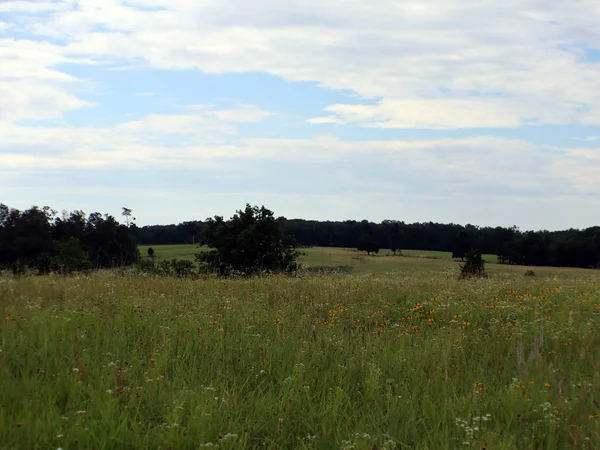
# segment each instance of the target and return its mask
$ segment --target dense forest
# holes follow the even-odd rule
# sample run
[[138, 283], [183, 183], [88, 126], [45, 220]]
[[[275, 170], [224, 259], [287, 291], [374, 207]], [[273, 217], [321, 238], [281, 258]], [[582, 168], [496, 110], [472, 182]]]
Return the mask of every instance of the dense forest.
[[[276, 219], [284, 233], [294, 237], [298, 246], [319, 246], [355, 248], [376, 252], [379, 248], [397, 250], [408, 249], [446, 251], [452, 252], [454, 257], [461, 258], [471, 249], [498, 256], [498, 263], [509, 264], [595, 268], [600, 267], [600, 227], [559, 231], [522, 231], [515, 227], [480, 227], [472, 225], [442, 224], [429, 222], [408, 224], [390, 219], [377, 224], [365, 220], [338, 222], [280, 218]], [[187, 244], [205, 244], [205, 222], [189, 221], [174, 225], [158, 225], [137, 227], [131, 217], [131, 211], [123, 207], [126, 225], [119, 223], [113, 216], [94, 213], [87, 216], [81, 211], [58, 213], [50, 208], [35, 207], [22, 211], [0, 204], [0, 269], [12, 268], [15, 272], [26, 266], [40, 272], [85, 270], [93, 268], [107, 268], [135, 263], [139, 258], [138, 245]]]
[[[508, 264], [594, 268], [600, 266], [600, 227], [594, 227], [583, 230], [575, 229], [560, 231], [522, 231], [515, 227], [480, 227], [472, 225], [442, 224], [432, 222], [407, 224], [399, 221], [387, 220], [380, 223], [373, 223], [365, 220], [340, 222], [291, 219], [280, 217], [278, 221], [286, 233], [294, 237], [300, 246], [320, 246], [354, 248], [360, 248], [365, 238], [373, 239], [380, 249], [406, 249], [448, 251], [461, 258], [471, 247], [484, 253], [498, 255], [499, 263]], [[202, 243], [203, 221], [189, 221], [174, 225], [158, 225], [141, 227], [134, 230], [139, 243], [149, 245]]]
[[108, 268], [133, 264], [139, 259], [136, 239], [131, 227], [121, 224], [112, 216], [93, 213], [86, 217], [82, 211], [64, 212], [60, 215], [49, 207], [39, 208], [35, 206], [23, 212], [0, 203], [0, 269], [10, 268], [16, 273], [23, 272], [26, 267], [39, 273], [84, 271], [97, 268]]

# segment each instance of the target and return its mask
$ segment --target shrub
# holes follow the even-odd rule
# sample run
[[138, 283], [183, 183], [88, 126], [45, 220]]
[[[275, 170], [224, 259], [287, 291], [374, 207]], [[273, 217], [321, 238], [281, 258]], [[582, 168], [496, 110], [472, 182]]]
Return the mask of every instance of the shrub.
[[525, 276], [528, 277], [534, 277], [536, 274], [534, 270], [528, 270], [525, 272]]
[[466, 259], [464, 263], [460, 267], [461, 271], [459, 279], [466, 279], [475, 277], [482, 278], [487, 277], [487, 274], [485, 270], [485, 262], [480, 251], [470, 250], [466, 255]]
[[193, 275], [193, 273], [195, 266], [191, 261], [185, 260], [171, 259], [173, 260], [164, 260], [155, 265], [152, 261], [146, 260], [141, 260], [138, 264], [138, 270], [143, 273], [148, 273], [163, 276], [188, 277]]
[[221, 217], [217, 216], [213, 219], [208, 219], [203, 234], [206, 244], [212, 249], [195, 254], [200, 273], [215, 273], [221, 276], [228, 276], [241, 275], [248, 276], [282, 272], [289, 273], [297, 270], [296, 259], [298, 255], [295, 240], [284, 233], [272, 212], [264, 207], [259, 208], [247, 205], [245, 210], [239, 210], [230, 220], [226, 221]]

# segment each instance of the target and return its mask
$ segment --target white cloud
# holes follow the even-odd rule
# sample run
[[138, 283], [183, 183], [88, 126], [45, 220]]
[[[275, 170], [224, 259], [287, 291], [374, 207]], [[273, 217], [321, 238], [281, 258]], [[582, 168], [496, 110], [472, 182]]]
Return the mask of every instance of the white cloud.
[[3, 140], [0, 144], [3, 168], [19, 172], [41, 167], [50, 171], [68, 168], [130, 169], [211, 167], [215, 174], [236, 170], [249, 173], [267, 163], [291, 171], [290, 176], [296, 179], [303, 174], [292, 169], [298, 164], [312, 166], [333, 165], [339, 167], [337, 176], [357, 186], [363, 181], [365, 190], [377, 189], [378, 183], [390, 183], [389, 178], [359, 177], [362, 168], [375, 164], [397, 173], [401, 183], [431, 184], [432, 189], [443, 189], [444, 194], [477, 192], [482, 189], [534, 192], [541, 196], [569, 193], [596, 193], [600, 191], [600, 181], [596, 175], [600, 169], [600, 149], [544, 147], [521, 140], [483, 136], [471, 138], [432, 138], [360, 141], [349, 141], [326, 135], [307, 139], [271, 138], [251, 138], [236, 136], [235, 124], [242, 120], [253, 121], [268, 114], [244, 104], [237, 115], [234, 108], [222, 114], [217, 110], [206, 107], [187, 114], [152, 114], [138, 120], [121, 123], [108, 127], [31, 127], [0, 123]]
[[31, 1], [21, 0], [17, 1], [9, 0], [4, 0], [0, 5], [0, 12], [9, 13], [33, 13], [50, 12], [63, 11], [69, 9], [70, 5], [75, 2], [71, 1], [41, 1], [35, 0]]
[[8, 121], [0, 121], [0, 132], [3, 137], [0, 146], [3, 168], [19, 169], [37, 167], [52, 169], [79, 167], [141, 167], [145, 165], [166, 165], [182, 167], [195, 164], [204, 166], [213, 165], [219, 155], [231, 156], [238, 152], [243, 155], [244, 148], [229, 148], [222, 144], [238, 133], [235, 124], [248, 122], [256, 123], [272, 114], [251, 105], [240, 105], [239, 110], [235, 108], [220, 110], [208, 106], [196, 107], [191, 113], [179, 114], [150, 114], [138, 120], [119, 123], [109, 127], [35, 126], [16, 125]]
[[49, 119], [60, 118], [64, 112], [78, 109], [84, 107], [92, 106], [93, 103], [78, 98], [72, 91], [77, 89], [78, 80], [74, 77], [53, 67], [59, 64], [68, 62], [72, 59], [60, 54], [61, 50], [58, 46], [42, 42], [5, 38], [0, 40], [0, 100], [2, 104], [0, 111], [0, 121], [5, 120], [16, 122], [25, 119]]
[[487, 127], [515, 127], [521, 125], [519, 118], [519, 112], [502, 101], [493, 100], [447, 99], [414, 99], [410, 100], [384, 100], [375, 105], [340, 104], [327, 107], [325, 111], [333, 113], [333, 116], [312, 119], [308, 122], [315, 123], [356, 124], [362, 126], [380, 128], [409, 128], [442, 129]]
[[600, 64], [586, 61], [583, 47], [595, 47], [600, 39], [600, 6], [593, 0], [549, 4], [540, 0], [496, 2], [492, 0], [468, 3], [457, 0], [409, 0], [402, 2], [383, 0], [378, 3], [305, 0], [292, 0], [284, 5], [274, 0], [261, 0], [250, 5], [243, 0], [224, 0], [192, 3], [184, 0], [127, 2], [118, 0], [92, 2], [74, 1], [58, 2], [8, 2], [8, 9], [55, 8], [53, 15], [39, 17], [32, 30], [43, 36], [68, 40], [67, 44], [53, 49], [58, 55], [163, 68], [195, 68], [214, 73], [262, 71], [278, 75], [292, 81], [314, 81], [327, 88], [351, 90], [366, 98], [383, 98], [377, 106], [359, 113], [348, 105], [333, 105], [330, 110], [337, 113], [336, 123], [353, 123], [357, 114], [366, 115], [366, 126], [456, 128], [487, 126], [513, 127], [528, 123], [600, 125], [600, 113], [595, 106], [600, 100]]
[[198, 110], [203, 111], [206, 116], [215, 118], [216, 120], [228, 123], [259, 123], [267, 119], [267, 118], [280, 116], [279, 114], [262, 110], [255, 105], [241, 104], [237, 103], [234, 108], [226, 109], [215, 109], [213, 105], [187, 105], [186, 108], [192, 110]]
[[[467, 3], [457, 0], [382, 0], [376, 3], [343, 1], [291, 0], [284, 5], [277, 0], [260, 0], [249, 5], [245, 0], [190, 2], [186, 0], [102, 1], [67, 0], [51, 2], [8, 1], [1, 4], [2, 10], [23, 13], [14, 19], [17, 25], [48, 39], [56, 39], [56, 45], [10, 40], [2, 40], [0, 59], [4, 64], [7, 50], [20, 55], [5, 72], [28, 72], [32, 78], [51, 86], [52, 92], [36, 91], [36, 97], [46, 97], [55, 107], [53, 112], [45, 111], [40, 117], [56, 117], [65, 111], [87, 105], [70, 91], [58, 89], [51, 76], [68, 79], [68, 75], [52, 68], [67, 58], [86, 62], [131, 64], [165, 69], [194, 68], [213, 73], [265, 71], [292, 81], [314, 81], [327, 88], [350, 90], [365, 98], [382, 98], [376, 106], [334, 105], [327, 109], [335, 116], [315, 119], [313, 123], [358, 123], [365, 126], [443, 128], [515, 127], [524, 123], [600, 125], [600, 64], [585, 60], [584, 47], [594, 48], [600, 40], [600, 5], [594, 0], [551, 3], [535, 0], [497, 2], [492, 0]], [[16, 118], [39, 117], [35, 101], [24, 101]]]
[[[559, 2], [520, 0], [466, 2], [458, 0], [382, 0], [375, 2], [352, 0], [258, 0], [250, 4], [245, 0], [101, 0], [9, 1], [0, 2], [0, 12], [9, 13], [0, 24], [0, 168], [13, 174], [13, 180], [32, 169], [58, 173], [65, 170], [100, 171], [110, 176], [111, 170], [162, 170], [166, 168], [207, 168], [224, 177], [234, 169], [241, 177], [273, 165], [301, 188], [308, 175], [296, 168], [303, 165], [318, 169], [333, 166], [327, 176], [345, 186], [358, 186], [371, 194], [408, 191], [443, 205], [458, 197], [474, 199], [473, 190], [496, 199], [506, 191], [506, 212], [518, 191], [525, 195], [533, 212], [535, 199], [562, 199], [564, 206], [574, 194], [584, 199], [600, 192], [598, 149], [548, 148], [523, 141], [490, 137], [350, 141], [331, 136], [302, 139], [252, 139], [239, 135], [238, 124], [256, 124], [276, 115], [244, 103], [221, 109], [201, 104], [177, 114], [166, 114], [160, 110], [147, 110], [143, 118], [106, 127], [58, 125], [66, 112], [97, 105], [86, 96], [98, 85], [69, 73], [72, 65], [95, 65], [106, 70], [197, 69], [211, 74], [265, 72], [292, 82], [309, 81], [321, 87], [348, 91], [358, 98], [357, 104], [339, 102], [324, 107], [322, 117], [304, 118], [313, 124], [333, 124], [377, 128], [426, 129], [513, 128], [528, 124], [579, 124], [600, 127], [600, 62], [587, 58], [586, 50], [600, 47], [600, 2], [589, 0]], [[357, 207], [322, 179], [317, 184], [332, 203], [343, 202], [348, 209]], [[361, 172], [374, 164], [396, 173], [398, 177], [381, 177]], [[29, 127], [22, 124], [27, 119], [54, 121], [43, 126]], [[597, 139], [589, 135], [587, 145]]]

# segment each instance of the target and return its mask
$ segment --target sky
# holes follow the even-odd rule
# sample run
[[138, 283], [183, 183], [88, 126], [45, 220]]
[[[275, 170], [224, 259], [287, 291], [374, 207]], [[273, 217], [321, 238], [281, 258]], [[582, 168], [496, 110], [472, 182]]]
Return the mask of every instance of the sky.
[[593, 0], [548, 1], [544, 0], [253, 0], [0, 0], [0, 202], [19, 209], [47, 205], [59, 210], [109, 213], [122, 220], [121, 207], [131, 208], [139, 225], [177, 223], [220, 215], [228, 217], [247, 204], [267, 206], [278, 216], [323, 220], [394, 220], [504, 226], [515, 225], [524, 230], [584, 228], [600, 224], [600, 2]]

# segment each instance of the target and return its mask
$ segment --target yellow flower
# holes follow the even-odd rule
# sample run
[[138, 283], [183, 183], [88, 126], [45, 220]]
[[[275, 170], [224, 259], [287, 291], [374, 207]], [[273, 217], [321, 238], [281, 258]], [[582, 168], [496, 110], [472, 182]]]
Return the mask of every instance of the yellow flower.
[[282, 322], [278, 319], [274, 319], [276, 320], [273, 320], [273, 324], [276, 325], [278, 325]]
[[551, 384], [550, 383], [546, 383], [543, 385], [547, 388], [550, 388], [551, 386]]

